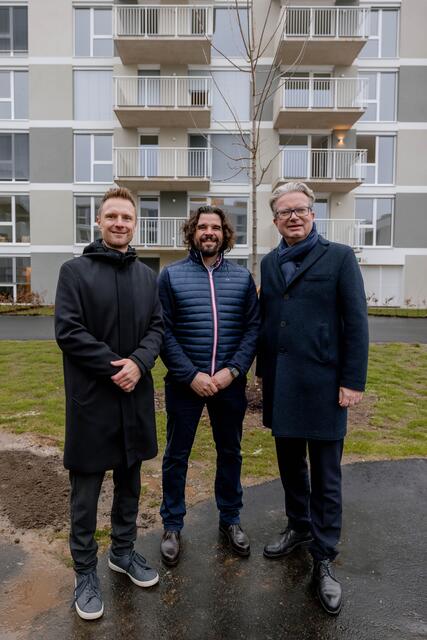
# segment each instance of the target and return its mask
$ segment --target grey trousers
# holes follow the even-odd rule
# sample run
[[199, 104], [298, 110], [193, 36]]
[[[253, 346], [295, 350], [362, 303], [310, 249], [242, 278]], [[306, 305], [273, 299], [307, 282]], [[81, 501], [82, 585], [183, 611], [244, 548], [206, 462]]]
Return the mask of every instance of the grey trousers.
[[[69, 475], [71, 487], [70, 510], [71, 525], [69, 538], [71, 555], [76, 573], [87, 574], [96, 569], [98, 546], [94, 536], [96, 530], [98, 501], [105, 472], [87, 474], [70, 471]], [[112, 551], [117, 555], [127, 555], [132, 550], [136, 536], [136, 522], [141, 486], [140, 473], [141, 463], [139, 462], [129, 468], [125, 465], [113, 469], [114, 495], [111, 513], [111, 523], [112, 527], [111, 540]]]

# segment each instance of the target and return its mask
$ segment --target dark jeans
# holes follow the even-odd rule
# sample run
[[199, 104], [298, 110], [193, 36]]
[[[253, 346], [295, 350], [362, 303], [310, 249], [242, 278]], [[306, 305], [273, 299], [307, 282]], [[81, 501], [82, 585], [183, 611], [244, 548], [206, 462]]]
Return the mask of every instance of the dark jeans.
[[165, 529], [181, 530], [186, 512], [185, 501], [185, 487], [189, 458], [200, 418], [205, 404], [208, 411], [217, 453], [217, 460], [215, 484], [215, 497], [221, 520], [229, 524], [239, 523], [239, 513], [242, 506], [242, 489], [240, 479], [242, 458], [240, 448], [243, 420], [247, 404], [245, 392], [246, 380], [238, 378], [228, 387], [214, 396], [206, 398], [198, 396], [189, 386], [167, 382], [165, 386], [166, 409], [168, 417], [167, 424], [167, 443], [162, 465], [163, 481], [163, 500], [160, 511]]
[[[336, 546], [340, 539], [342, 517], [341, 474], [341, 462], [344, 440], [330, 441], [310, 440], [293, 438], [277, 437], [276, 442], [277, 455], [281, 479], [285, 493], [285, 506], [289, 526], [296, 531], [303, 532], [311, 529], [313, 539], [310, 550], [314, 560], [333, 559], [337, 556]], [[307, 445], [310, 459], [310, 479], [307, 462]]]
[[[71, 514], [70, 549], [74, 564], [75, 572], [80, 573], [89, 573], [97, 567], [97, 552], [98, 546], [94, 537], [96, 529], [98, 500], [105, 472], [86, 474], [70, 471], [69, 475], [71, 486], [70, 510]], [[115, 555], [126, 555], [132, 550], [136, 535], [136, 522], [141, 485], [140, 476], [141, 463], [139, 462], [129, 468], [123, 465], [113, 470], [114, 494], [111, 516], [112, 531], [111, 538], [112, 542], [111, 547]]]

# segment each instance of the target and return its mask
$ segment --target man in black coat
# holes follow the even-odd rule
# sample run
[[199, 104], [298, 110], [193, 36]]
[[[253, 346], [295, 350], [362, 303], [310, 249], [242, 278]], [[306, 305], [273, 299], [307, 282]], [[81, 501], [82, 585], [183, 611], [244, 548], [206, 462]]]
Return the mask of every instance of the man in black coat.
[[64, 465], [69, 471], [71, 487], [71, 517], [70, 548], [76, 574], [75, 587], [75, 607], [80, 617], [89, 620], [99, 618], [103, 613], [103, 604], [96, 571], [97, 561], [97, 545], [95, 539], [97, 504], [105, 470], [113, 469], [114, 496], [111, 514], [112, 538], [109, 565], [112, 570], [126, 574], [137, 586], [148, 587], [158, 583], [158, 575], [134, 549], [139, 498], [141, 461], [153, 458], [157, 453], [153, 383], [150, 371], [160, 350], [163, 332], [162, 318], [155, 274], [138, 260], [134, 249], [129, 246], [136, 226], [136, 207], [129, 190], [116, 188], [107, 192], [102, 200], [97, 219], [102, 238], [86, 247], [82, 256], [67, 262], [61, 267], [56, 295], [55, 312], [56, 339], [63, 353], [66, 406], [66, 430], [64, 454]]
[[[327, 241], [317, 234], [312, 208], [314, 193], [304, 183], [288, 183], [275, 191], [270, 200], [274, 223], [282, 237], [280, 245], [261, 260], [261, 329], [257, 372], [263, 380], [264, 425], [273, 429], [281, 478], [285, 493], [285, 503], [288, 525], [280, 539], [265, 546], [264, 555], [269, 558], [280, 558], [302, 545], [308, 545], [314, 561], [313, 577], [321, 604], [331, 614], [339, 613], [342, 603], [341, 587], [334, 574], [332, 565], [341, 531], [341, 461], [347, 418], [347, 408], [356, 404], [361, 400], [365, 386], [368, 354], [368, 333], [366, 301], [362, 278], [354, 253], [350, 247]], [[310, 479], [306, 459], [307, 447], [310, 459]]]
[[203, 206], [189, 218], [184, 227], [184, 234], [189, 253], [187, 258], [167, 266], [161, 273], [159, 287], [165, 322], [165, 338], [161, 356], [169, 370], [165, 380], [165, 393], [167, 416], [167, 444], [163, 462], [163, 499], [161, 510], [164, 532], [161, 544], [162, 559], [169, 567], [178, 563], [181, 546], [181, 532], [186, 511], [185, 502], [185, 489], [188, 461], [199, 421], [204, 407], [208, 410], [217, 452], [217, 466], [215, 482], [215, 494], [219, 515], [219, 527], [234, 552], [242, 556], [248, 556], [250, 552], [249, 538], [240, 526], [240, 510], [242, 506], [242, 491], [240, 476], [242, 459], [240, 447], [243, 420], [246, 408], [246, 374], [254, 358], [259, 327], [258, 301], [254, 282], [248, 270], [225, 259], [224, 254], [234, 245], [234, 232], [224, 212], [216, 207]]

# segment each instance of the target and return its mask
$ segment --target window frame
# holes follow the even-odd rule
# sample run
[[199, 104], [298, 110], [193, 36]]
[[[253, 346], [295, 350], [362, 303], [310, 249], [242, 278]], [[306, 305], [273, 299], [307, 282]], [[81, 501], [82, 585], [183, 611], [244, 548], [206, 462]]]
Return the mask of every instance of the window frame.
[[[0, 258], [12, 259], [12, 283], [0, 281], [0, 288], [6, 287], [12, 289], [12, 299], [13, 303], [17, 303], [17, 289], [20, 284], [23, 284], [17, 282], [17, 267], [16, 265], [17, 259], [28, 259], [29, 263], [30, 273], [31, 274], [31, 256], [27, 255], [9, 255], [1, 255]], [[31, 290], [31, 275], [30, 276], [30, 292]]]
[[[363, 52], [363, 48], [359, 55], [360, 59], [374, 60], [383, 59], [393, 60], [394, 59], [399, 58], [399, 45], [400, 23], [400, 9], [397, 7], [388, 7], [374, 6], [370, 8], [372, 12], [378, 12], [378, 35], [373, 36], [369, 35], [368, 38], [368, 42], [371, 40], [378, 40], [378, 53], [375, 57], [371, 56], [365, 56], [361, 55]], [[383, 15], [384, 11], [393, 11], [397, 13], [396, 30], [396, 51], [394, 56], [384, 56], [382, 52], [383, 46]]]
[[[368, 199], [373, 201], [372, 220], [373, 220], [371, 224], [364, 224], [360, 223], [360, 230], [372, 230], [373, 244], [362, 244], [361, 248], [393, 248], [393, 235], [394, 225], [395, 203], [395, 197], [391, 195], [374, 195], [363, 194], [355, 196], [354, 217], [356, 221], [360, 220], [356, 214], [357, 200], [366, 200]], [[390, 244], [377, 244], [377, 226], [378, 200], [388, 199], [392, 202], [391, 215]], [[362, 240], [362, 233], [361, 238]]]
[[[393, 70], [380, 70], [376, 69], [360, 68], [357, 73], [363, 78], [367, 78], [367, 74], [375, 74], [376, 92], [376, 98], [366, 98], [366, 104], [376, 104], [376, 116], [375, 120], [366, 119], [363, 114], [359, 121], [362, 125], [363, 123], [382, 122], [393, 123], [397, 122], [397, 114], [398, 84], [398, 72]], [[393, 74], [395, 78], [394, 110], [394, 120], [385, 120], [380, 117], [381, 103], [381, 75], [385, 74]]]
[[[10, 4], [2, 8], [9, 8], [9, 30], [8, 35], [6, 32], [0, 33], [0, 38], [9, 37], [10, 43], [10, 49], [7, 51], [0, 51], [0, 58], [9, 56], [10, 57], [20, 57], [28, 55], [28, 6], [25, 4]], [[12, 13], [15, 8], [27, 8], [27, 47], [25, 50], [21, 50], [15, 51], [14, 47], [14, 43], [15, 37], [14, 38], [13, 19], [13, 13]]]
[[[11, 161], [0, 161], [2, 163], [10, 162], [12, 169], [12, 179], [0, 179], [0, 184], [9, 184], [13, 183], [22, 184], [26, 184], [30, 182], [30, 169], [29, 146], [29, 131], [10, 131], [2, 129], [0, 131], [0, 135], [8, 135], [12, 136], [11, 153]], [[28, 139], [28, 178], [24, 179], [16, 179], [15, 154], [15, 142], [14, 135], [26, 135]]]
[[[108, 132], [102, 131], [93, 132], [83, 131], [74, 131], [74, 142], [73, 146], [74, 156], [74, 184], [102, 184], [113, 185], [114, 181], [113, 143], [113, 133], [109, 131]], [[84, 136], [90, 136], [90, 180], [77, 180], [77, 155], [76, 150], [77, 136]], [[95, 149], [95, 136], [106, 136], [107, 134], [111, 139], [111, 161], [95, 161], [94, 157]], [[112, 180], [107, 182], [103, 181], [94, 180], [94, 167], [100, 165], [111, 165], [112, 173]]]
[[29, 238], [30, 238], [28, 242], [18, 242], [16, 239], [16, 197], [27, 196], [29, 199], [29, 194], [27, 193], [12, 194], [4, 193], [0, 193], [0, 197], [11, 197], [11, 222], [4, 222], [0, 220], [0, 227], [11, 227], [12, 231], [12, 242], [1, 242], [0, 246], [5, 245], [9, 245], [16, 244], [22, 246], [27, 246], [31, 244], [31, 237], [30, 214], [30, 207], [28, 207], [29, 217]]
[[15, 73], [27, 73], [27, 83], [28, 81], [28, 69], [4, 69], [0, 67], [0, 71], [4, 73], [7, 72], [9, 73], [9, 78], [10, 98], [0, 98], [0, 103], [5, 103], [10, 102], [11, 106], [11, 114], [10, 118], [0, 118], [0, 122], [19, 121], [28, 121], [28, 103], [27, 106], [27, 118], [16, 118], [15, 115], [16, 108], [15, 99]]
[[90, 223], [90, 238], [89, 243], [94, 242], [95, 238], [95, 229], [97, 228], [96, 217], [97, 210], [95, 202], [97, 197], [101, 199], [103, 194], [100, 193], [96, 194], [75, 193], [73, 198], [74, 202], [74, 244], [77, 246], [85, 246], [88, 244], [87, 241], [81, 242], [77, 241], [77, 198], [90, 198], [90, 214], [91, 218]]
[[[363, 186], [394, 186], [396, 181], [396, 150], [397, 134], [393, 133], [377, 133], [363, 132], [359, 130], [359, 136], [370, 137], [368, 136], [375, 138], [375, 159], [374, 163], [367, 162], [360, 165], [367, 168], [370, 166], [374, 165], [374, 181], [369, 183], [366, 177]], [[392, 138], [394, 142], [393, 149], [393, 163], [392, 172], [393, 170], [392, 182], [383, 183], [378, 181], [379, 164], [378, 159], [379, 149], [378, 138]], [[357, 149], [363, 148], [356, 144]]]
[[[114, 58], [113, 18], [113, 9], [111, 5], [107, 5], [103, 6], [91, 6], [93, 7], [77, 6], [73, 6], [73, 57], [82, 59], [83, 58], [97, 58], [101, 59], [106, 58]], [[89, 55], [80, 55], [76, 53], [76, 10], [89, 10]], [[111, 13], [111, 35], [96, 35], [94, 27], [95, 23], [95, 10], [109, 10]], [[112, 48], [112, 52], [110, 56], [102, 55], [102, 56], [94, 54], [94, 40], [111, 40]]]

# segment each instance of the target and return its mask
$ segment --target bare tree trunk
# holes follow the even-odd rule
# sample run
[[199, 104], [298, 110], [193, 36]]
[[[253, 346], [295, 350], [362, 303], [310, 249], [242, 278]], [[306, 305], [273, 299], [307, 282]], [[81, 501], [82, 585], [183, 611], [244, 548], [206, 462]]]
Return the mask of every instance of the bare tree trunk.
[[[251, 272], [254, 279], [255, 280], [257, 276], [257, 266], [258, 262], [257, 257], [258, 250], [257, 233], [257, 161], [256, 150], [255, 153], [251, 153], [251, 165], [250, 169], [251, 191], [252, 228], [252, 247], [251, 268]], [[254, 118], [252, 118], [252, 128], [251, 135], [253, 140], [255, 140], [256, 130], [256, 122]], [[252, 147], [251, 151], [254, 149], [252, 141]]]

